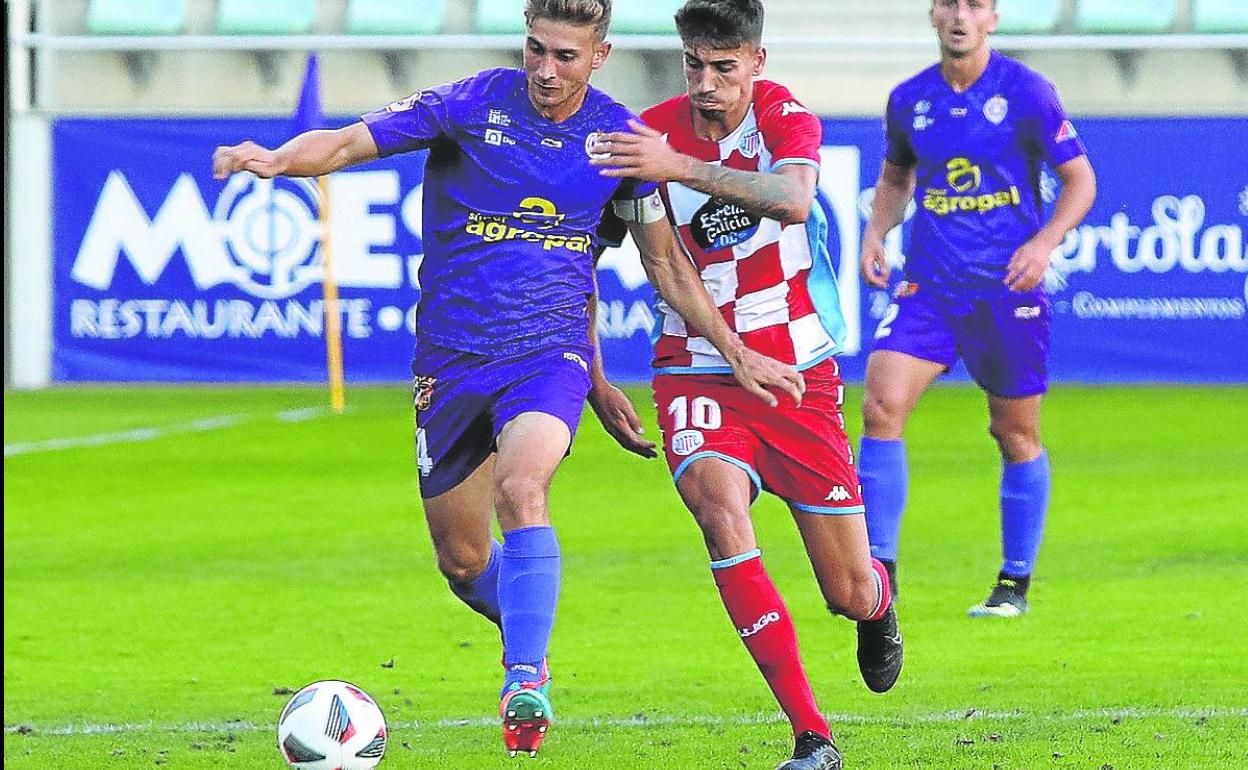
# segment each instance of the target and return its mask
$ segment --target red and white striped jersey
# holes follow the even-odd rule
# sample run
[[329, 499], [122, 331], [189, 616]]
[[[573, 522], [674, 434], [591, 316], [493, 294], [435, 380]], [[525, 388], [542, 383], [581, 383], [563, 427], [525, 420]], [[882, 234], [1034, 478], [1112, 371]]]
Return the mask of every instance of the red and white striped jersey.
[[[678, 183], [665, 183], [660, 189], [679, 240], [699, 271], [707, 289], [728, 324], [751, 349], [804, 370], [835, 353], [845, 334], [835, 279], [826, 246], [827, 223], [817, 202], [808, 222], [784, 225]], [[661, 133], [672, 148], [703, 161], [743, 171], [768, 172], [787, 164], [808, 164], [818, 169], [822, 124], [783, 85], [761, 80], [755, 83], [753, 104], [739, 127], [719, 142], [699, 138], [693, 128], [690, 99], [685, 95], [668, 100], [642, 113], [642, 120]], [[730, 367], [710, 343], [660, 299], [658, 305], [660, 319], [653, 365], [658, 373], [730, 373]]]

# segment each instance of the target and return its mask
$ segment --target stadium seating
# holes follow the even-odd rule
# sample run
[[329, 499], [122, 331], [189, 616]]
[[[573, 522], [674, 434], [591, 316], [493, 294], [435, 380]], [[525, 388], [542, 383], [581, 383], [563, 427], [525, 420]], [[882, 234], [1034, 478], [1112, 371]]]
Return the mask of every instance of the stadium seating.
[[91, 0], [87, 13], [86, 28], [91, 33], [105, 35], [137, 34], [142, 35], [179, 34], [185, 29], [187, 15], [187, 0]]
[[1192, 22], [1194, 31], [1200, 33], [1248, 33], [1248, 0], [1192, 0]]
[[525, 23], [523, 15], [524, 0], [477, 0], [476, 21], [476, 32], [488, 34], [510, 34], [523, 33], [525, 29]]
[[309, 32], [316, 18], [316, 0], [220, 0], [217, 11], [216, 24], [217, 32], [223, 34], [260, 35], [299, 34]]
[[613, 5], [611, 32], [615, 34], [675, 34], [673, 18], [677, 10], [684, 4], [684, 0], [648, 0], [644, 2], [621, 2]]
[[1052, 33], [1058, 22], [1061, 10], [1061, 0], [998, 0], [997, 7], [999, 20], [998, 34], [1043, 34]]
[[1176, 16], [1176, 0], [1079, 0], [1075, 18], [1075, 28], [1077, 32], [1098, 34], [1109, 33], [1162, 33], [1172, 30]]
[[354, 34], [374, 34], [391, 35], [413, 34], [420, 35], [434, 34], [442, 30], [446, 13], [446, 0], [408, 0], [402, 3], [391, 0], [350, 0], [347, 17], [347, 32]]

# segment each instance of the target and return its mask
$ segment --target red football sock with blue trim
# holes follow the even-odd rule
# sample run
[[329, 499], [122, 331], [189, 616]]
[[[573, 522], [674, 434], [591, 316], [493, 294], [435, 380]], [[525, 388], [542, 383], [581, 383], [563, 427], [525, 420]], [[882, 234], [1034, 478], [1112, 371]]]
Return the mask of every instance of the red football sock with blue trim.
[[801, 664], [794, 625], [786, 606], [762, 564], [760, 551], [756, 550], [746, 554], [712, 563], [712, 572], [723, 602], [736, 629], [783, 710], [792, 724], [795, 737], [809, 730], [830, 738], [828, 724], [817, 707], [809, 681]]

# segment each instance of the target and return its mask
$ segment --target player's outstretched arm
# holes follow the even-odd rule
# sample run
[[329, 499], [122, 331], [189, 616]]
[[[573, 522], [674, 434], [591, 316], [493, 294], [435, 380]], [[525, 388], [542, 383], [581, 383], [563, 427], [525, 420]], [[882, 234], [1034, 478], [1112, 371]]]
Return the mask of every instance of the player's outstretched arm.
[[628, 227], [641, 254], [643, 265], [651, 282], [662, 297], [692, 328], [696, 328], [723, 356], [732, 368], [734, 376], [742, 386], [771, 406], [779, 404], [773, 390], [789, 394], [799, 405], [805, 389], [804, 378], [795, 368], [750, 350], [728, 326], [706, 289], [695, 267], [680, 249], [666, 219], [648, 222], [628, 222]]
[[865, 282], [874, 288], [887, 289], [890, 272], [885, 245], [885, 236], [904, 220], [905, 211], [914, 193], [915, 181], [915, 167], [898, 166], [885, 160], [876, 187], [872, 213], [863, 237], [861, 261], [861, 272]]
[[603, 168], [602, 174], [609, 177], [642, 179], [655, 182], [676, 182], [739, 206], [752, 213], [788, 224], [806, 222], [814, 200], [818, 172], [810, 165], [785, 165], [771, 172], [742, 171], [704, 162], [672, 149], [658, 132], [637, 121], [630, 121], [631, 132], [613, 132], [599, 138], [609, 155], [593, 160], [592, 164]]
[[598, 301], [597, 292], [597, 283], [595, 278], [595, 293], [590, 299], [589, 309], [590, 339], [593, 349], [593, 357], [590, 369], [591, 388], [588, 398], [589, 403], [599, 421], [607, 432], [625, 449], [648, 459], [657, 457], [656, 445], [644, 437], [644, 428], [633, 404], [623, 392], [609, 381], [606, 376], [597, 332], [596, 313]]
[[1049, 264], [1052, 252], [1059, 246], [1066, 233], [1075, 228], [1083, 221], [1095, 201], [1097, 184], [1094, 171], [1087, 157], [1081, 155], [1057, 166], [1055, 170], [1062, 183], [1062, 189], [1056, 202], [1054, 214], [1041, 230], [1014, 253], [1007, 267], [1005, 283], [1014, 292], [1027, 292], [1036, 288], [1042, 281]]
[[213, 154], [213, 171], [215, 179], [224, 179], [236, 172], [247, 171], [263, 178], [271, 178], [276, 176], [309, 177], [324, 175], [352, 165], [376, 159], [379, 153], [371, 133], [362, 121], [340, 129], [308, 131], [293, 138], [275, 150], [271, 150], [249, 140], [233, 146], [219, 146]]

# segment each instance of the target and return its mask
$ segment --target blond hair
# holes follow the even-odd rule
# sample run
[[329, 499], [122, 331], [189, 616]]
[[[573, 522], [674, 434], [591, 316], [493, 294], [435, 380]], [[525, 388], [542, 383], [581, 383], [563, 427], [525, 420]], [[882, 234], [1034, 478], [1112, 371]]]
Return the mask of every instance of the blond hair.
[[599, 40], [605, 39], [609, 28], [611, 17], [611, 0], [526, 0], [524, 13], [527, 24], [531, 24], [536, 19], [540, 18], [582, 26], [592, 25]]

